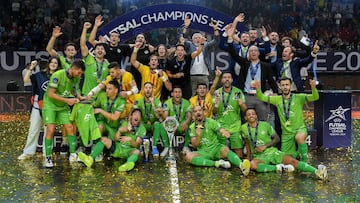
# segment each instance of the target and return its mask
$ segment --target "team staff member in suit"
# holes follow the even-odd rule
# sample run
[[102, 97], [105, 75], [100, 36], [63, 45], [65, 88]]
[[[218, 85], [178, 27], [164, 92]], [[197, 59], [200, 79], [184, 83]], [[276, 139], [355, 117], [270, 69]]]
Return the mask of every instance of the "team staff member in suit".
[[[258, 47], [254, 46], [249, 46], [249, 54], [248, 59], [239, 56], [235, 51], [234, 47], [232, 43], [232, 37], [236, 28], [230, 26], [226, 31], [228, 35], [229, 43], [229, 51], [231, 55], [237, 63], [241, 66], [240, 73], [238, 79], [239, 88], [243, 91], [245, 95], [246, 103], [247, 107], [257, 109], [257, 112], [259, 112], [259, 120], [266, 120], [269, 113], [270, 113], [265, 103], [257, 99], [256, 94], [256, 90], [255, 83], [256, 79], [261, 81], [261, 87], [262, 91], [267, 91], [266, 87], [269, 86], [274, 94], [278, 92], [276, 83], [273, 77], [271, 69], [270, 64], [260, 61], [259, 57], [260, 53]], [[265, 42], [267, 39], [266, 32], [263, 32], [263, 38]]]
[[313, 49], [311, 53], [308, 57], [304, 58], [300, 58], [294, 59], [296, 49], [292, 47], [288, 47], [284, 48], [282, 55], [282, 59], [277, 61], [275, 64], [276, 75], [277, 79], [282, 79], [280, 78], [286, 77], [292, 79], [293, 82], [291, 87], [291, 91], [302, 91], [304, 90], [303, 85], [301, 78], [300, 72], [301, 68], [306, 66], [312, 62], [316, 56], [320, 48], [317, 42], [317, 40], [314, 44]]

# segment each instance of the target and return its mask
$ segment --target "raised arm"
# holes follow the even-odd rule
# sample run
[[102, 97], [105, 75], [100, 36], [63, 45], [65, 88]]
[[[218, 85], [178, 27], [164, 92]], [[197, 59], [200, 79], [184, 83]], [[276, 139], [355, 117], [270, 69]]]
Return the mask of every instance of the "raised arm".
[[24, 83], [32, 82], [31, 81], [30, 76], [31, 76], [33, 71], [38, 63], [36, 62], [38, 61], [34, 60], [30, 63], [29, 67], [26, 72], [23, 79]]
[[200, 44], [196, 51], [192, 52], [191, 55], [192, 59], [196, 58], [202, 51], [205, 43], [206, 42], [206, 38], [203, 36], [202, 35], [200, 42]]
[[96, 45], [96, 43], [95, 39], [98, 28], [102, 25], [104, 21], [102, 20], [102, 16], [100, 15], [98, 15], [95, 19], [93, 28], [89, 36], [89, 39], [88, 40], [91, 45], [94, 46]]
[[318, 89], [317, 91], [316, 84], [316, 78], [312, 79], [310, 79], [310, 83], [309, 81], [311, 87], [312, 93], [308, 95], [307, 96], [307, 101], [311, 102], [314, 101], [318, 100], [319, 98]]
[[134, 66], [137, 70], [141, 64], [138, 60], [137, 62], [137, 53], [139, 49], [142, 45], [142, 42], [137, 42], [136, 41], [135, 46], [131, 55], [130, 60], [130, 61], [133, 67]]
[[86, 57], [89, 53], [88, 47], [86, 45], [86, 37], [88, 29], [92, 26], [92, 24], [88, 22], [85, 22], [83, 28], [82, 33], [80, 39], [80, 43], [81, 53], [83, 57]]
[[222, 73], [218, 66], [217, 65], [215, 72], [215, 78], [211, 87], [210, 88], [209, 92], [212, 96], [213, 95], [215, 91], [219, 81], [220, 77]]
[[56, 40], [59, 36], [63, 34], [61, 31], [61, 27], [57, 26], [53, 29], [52, 35], [47, 45], [46, 50], [49, 54], [51, 56], [57, 56], [57, 53], [55, 49], [54, 50], [54, 45]]

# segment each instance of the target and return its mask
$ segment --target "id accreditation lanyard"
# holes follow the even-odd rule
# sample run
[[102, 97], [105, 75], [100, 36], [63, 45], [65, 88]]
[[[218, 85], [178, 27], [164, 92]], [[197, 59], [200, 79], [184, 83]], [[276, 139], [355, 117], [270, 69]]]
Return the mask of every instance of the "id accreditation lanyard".
[[290, 98], [289, 96], [288, 103], [287, 108], [286, 108], [284, 95], [282, 95], [282, 97], [283, 109], [286, 122], [285, 124], [286, 126], [290, 125], [289, 116], [290, 118], [290, 111], [292, 98], [292, 94], [290, 92]]
[[250, 139], [253, 144], [253, 146], [254, 150], [257, 146], [256, 147], [257, 143], [258, 129], [259, 122], [257, 122], [256, 127], [254, 138], [253, 137], [251, 132], [251, 128], [249, 124], [248, 124], [247, 128], [248, 126], [248, 132]]
[[182, 108], [182, 101], [180, 101], [179, 107], [179, 111], [177, 111], [176, 105], [172, 99], [173, 109], [174, 113], [175, 111], [176, 118], [179, 122], [180, 120], [180, 116]]

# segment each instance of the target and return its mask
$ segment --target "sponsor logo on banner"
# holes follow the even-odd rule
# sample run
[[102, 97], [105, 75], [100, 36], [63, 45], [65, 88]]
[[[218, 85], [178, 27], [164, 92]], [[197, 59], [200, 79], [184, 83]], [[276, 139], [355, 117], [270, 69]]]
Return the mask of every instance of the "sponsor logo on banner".
[[341, 106], [340, 106], [336, 109], [330, 110], [331, 115], [325, 120], [325, 123], [327, 123], [330, 137], [331, 136], [346, 136], [347, 126], [346, 120], [347, 122], [347, 120], [345, 116], [345, 113], [351, 109], [349, 108], [344, 108]]

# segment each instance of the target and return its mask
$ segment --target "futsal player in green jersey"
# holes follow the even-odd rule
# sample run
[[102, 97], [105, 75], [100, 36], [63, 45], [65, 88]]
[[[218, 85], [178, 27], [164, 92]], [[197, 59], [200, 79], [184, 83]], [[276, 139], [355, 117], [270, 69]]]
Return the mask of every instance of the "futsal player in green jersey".
[[[191, 117], [191, 109], [190, 102], [182, 97], [182, 90], [180, 86], [173, 86], [172, 93], [171, 92], [172, 97], [164, 102], [163, 109], [164, 115], [163, 113], [163, 117], [164, 121], [168, 116], [175, 116], [175, 117], [179, 123], [179, 125], [177, 129], [176, 128], [176, 133], [183, 134], [185, 138], [184, 146], [182, 151], [185, 153], [190, 152], [189, 146], [190, 142], [190, 138], [188, 130], [188, 126], [189, 126], [192, 118]], [[165, 147], [163, 151], [161, 156], [166, 156], [167, 151], [168, 153], [168, 148]], [[169, 143], [166, 143], [165, 146], [169, 146]]]
[[[249, 174], [250, 168], [250, 163], [248, 159], [245, 159], [243, 163], [240, 158], [224, 144], [222, 144], [218, 141], [218, 137], [221, 136], [228, 138], [230, 137], [230, 133], [221, 127], [220, 123], [210, 118], [206, 118], [204, 109], [201, 106], [197, 105], [193, 108], [193, 118], [194, 122], [190, 126], [189, 128], [192, 146], [198, 150], [186, 154], [185, 160], [190, 163], [196, 166], [213, 166], [217, 167], [230, 168], [232, 164], [240, 168], [245, 176]], [[226, 161], [221, 158], [226, 158], [230, 161]]]
[[[282, 131], [281, 147], [281, 151], [292, 156], [294, 158], [300, 157], [302, 161], [307, 162], [308, 160], [308, 147], [305, 141], [307, 136], [308, 136], [306, 127], [303, 116], [303, 107], [306, 102], [310, 102], [315, 101], [320, 97], [316, 88], [316, 81], [310, 79], [310, 84], [312, 92], [311, 94], [305, 94], [299, 93], [295, 94], [290, 91], [291, 90], [292, 80], [289, 78], [281, 78], [280, 81], [280, 88], [282, 92], [282, 95], [274, 96], [267, 96], [262, 93], [260, 87], [260, 83], [258, 80], [256, 83], [257, 90], [256, 91], [257, 96], [261, 101], [268, 102], [268, 101], [276, 107], [279, 115]], [[298, 145], [298, 152], [296, 149], [296, 142]]]
[[[224, 72], [221, 77], [222, 87], [215, 91], [215, 101], [213, 101], [213, 112], [221, 126], [231, 134], [229, 139], [230, 141], [230, 148], [235, 151], [237, 155], [241, 158], [243, 158], [243, 141], [241, 137], [241, 124], [240, 113], [246, 109], [245, 98], [243, 92], [239, 89], [233, 86], [232, 85], [233, 80], [232, 76], [230, 72]], [[227, 138], [220, 136], [219, 139], [220, 143], [226, 144]]]
[[70, 68], [71, 64], [75, 59], [75, 57], [77, 53], [75, 44], [70, 42], [66, 44], [65, 43], [64, 54], [66, 56], [59, 55], [55, 49], [54, 50], [54, 45], [57, 38], [63, 34], [61, 31], [61, 27], [59, 26], [57, 26], [53, 28], [53, 30], [52, 35], [47, 45], [46, 49], [50, 56], [57, 57], [59, 58], [61, 63], [61, 67], [64, 69], [66, 69]]
[[81, 53], [83, 58], [85, 62], [86, 68], [84, 75], [84, 83], [82, 89], [82, 94], [87, 96], [89, 92], [99, 84], [107, 77], [109, 73], [108, 66], [108, 62], [105, 58], [106, 51], [105, 50], [105, 43], [99, 43], [94, 46], [94, 56], [91, 55], [86, 44], [86, 38], [87, 30], [93, 25], [90, 23], [85, 21], [80, 39], [80, 43]]
[[109, 139], [114, 140], [116, 132], [119, 126], [119, 121], [121, 113], [124, 111], [126, 100], [120, 96], [119, 97], [119, 92], [120, 88], [119, 83], [115, 80], [111, 80], [106, 86], [106, 93], [100, 93], [97, 98], [94, 105], [94, 112], [97, 116], [97, 120], [101, 133], [107, 132]]
[[109, 150], [112, 157], [117, 158], [126, 159], [126, 162], [117, 169], [121, 172], [129, 171], [133, 169], [138, 158], [140, 154], [139, 148], [142, 142], [143, 137], [146, 135], [146, 131], [145, 127], [141, 123], [141, 111], [138, 109], [133, 109], [130, 114], [128, 120], [123, 121], [117, 132], [115, 136], [115, 140], [112, 140], [106, 137], [102, 137], [100, 142], [98, 142], [92, 150], [89, 156], [82, 152], [79, 152], [79, 157], [82, 162], [88, 167], [92, 166], [97, 155], [103, 151], [105, 146]]
[[75, 153], [76, 147], [76, 138], [74, 132], [74, 128], [69, 118], [70, 116], [70, 107], [79, 101], [79, 99], [85, 99], [80, 96], [80, 91], [79, 87], [80, 77], [83, 73], [85, 69], [85, 63], [81, 60], [75, 60], [72, 64], [70, 68], [66, 70], [64, 69], [58, 71], [52, 74], [50, 78], [47, 90], [44, 96], [43, 107], [43, 121], [47, 129], [45, 139], [45, 167], [53, 168], [53, 163], [51, 157], [51, 153], [53, 141], [53, 137], [56, 125], [64, 125], [67, 133], [67, 138], [69, 143], [69, 147], [70, 153], [69, 160], [72, 164], [72, 162], [76, 162], [77, 158], [77, 154]]
[[159, 152], [157, 148], [157, 144], [160, 137], [164, 140], [164, 147], [167, 148], [169, 147], [169, 139], [166, 132], [162, 126], [162, 105], [160, 100], [153, 95], [154, 87], [151, 82], [145, 82], [143, 87], [143, 91], [144, 95], [140, 98], [135, 101], [133, 108], [137, 108], [141, 110], [142, 114], [142, 122], [146, 129], [148, 134], [152, 133], [153, 140], [152, 147], [152, 152], [153, 156], [157, 157], [159, 156]]
[[245, 118], [248, 122], [242, 125], [242, 133], [245, 140], [246, 145], [248, 150], [248, 158], [252, 154], [251, 165], [251, 169], [260, 172], [273, 172], [271, 171], [284, 172], [282, 171], [290, 172], [294, 171], [295, 168], [301, 171], [305, 172], [309, 172], [314, 174], [318, 177], [323, 180], [327, 179], [327, 168], [323, 165], [319, 165], [317, 169], [303, 161], [299, 161], [279, 150], [274, 146], [281, 140], [277, 134], [270, 124], [264, 121], [258, 121], [256, 112], [254, 108], [248, 108], [245, 113]]

